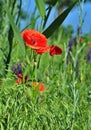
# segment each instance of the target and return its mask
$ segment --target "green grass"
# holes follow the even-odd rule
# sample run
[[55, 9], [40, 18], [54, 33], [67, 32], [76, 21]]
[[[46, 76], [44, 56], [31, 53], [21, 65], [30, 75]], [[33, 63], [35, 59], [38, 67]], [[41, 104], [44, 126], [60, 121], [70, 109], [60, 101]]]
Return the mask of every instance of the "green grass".
[[[90, 130], [91, 128], [91, 123], [90, 125], [91, 119], [91, 91], [90, 78], [91, 76], [90, 71], [91, 65], [86, 63], [86, 60], [83, 59], [84, 54], [84, 52], [80, 52], [80, 55], [83, 55], [79, 60], [79, 75], [77, 78], [76, 76], [72, 66], [72, 62], [67, 65], [66, 64], [66, 60], [63, 60], [67, 54], [67, 52], [63, 51], [63, 54], [59, 56], [50, 57], [49, 54], [44, 54], [41, 56], [39, 68], [35, 68], [35, 72], [34, 74], [32, 70], [32, 65], [27, 65], [25, 69], [28, 76], [34, 79], [38, 79], [45, 84], [45, 91], [40, 93], [35, 89], [31, 86], [31, 82], [24, 83], [19, 85], [16, 84], [14, 76], [10, 73], [8, 77], [9, 78], [3, 79], [2, 85], [1, 83], [0, 87], [0, 130], [56, 130]], [[66, 49], [66, 44], [65, 44], [61, 46], [63, 47], [62, 48]], [[30, 67], [30, 71], [26, 70], [27, 69], [29, 69]], [[85, 45], [84, 49], [84, 51], [86, 47]], [[33, 63], [30, 60], [31, 64]], [[25, 61], [27, 62], [26, 58]], [[57, 40], [56, 38], [55, 41]]]

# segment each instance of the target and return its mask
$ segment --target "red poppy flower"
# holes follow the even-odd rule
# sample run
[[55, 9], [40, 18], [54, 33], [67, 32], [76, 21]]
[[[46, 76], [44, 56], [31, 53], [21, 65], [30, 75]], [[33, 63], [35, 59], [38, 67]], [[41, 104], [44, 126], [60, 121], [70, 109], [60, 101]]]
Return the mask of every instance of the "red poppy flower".
[[18, 77], [22, 79], [23, 77], [24, 76], [20, 73], [16, 75], [18, 76]]
[[45, 90], [45, 87], [43, 83], [35, 82], [30, 83], [35, 87], [38, 87], [38, 91], [41, 92]]
[[45, 46], [47, 47], [42, 47], [39, 49], [34, 50], [35, 52], [41, 55], [43, 54], [41, 53], [48, 52], [50, 50], [50, 46]]
[[79, 42], [81, 43], [83, 40], [82, 36], [81, 38], [80, 36]]
[[39, 92], [41, 92], [45, 90], [44, 84], [42, 82], [39, 86]]
[[42, 34], [35, 30], [34, 30], [28, 29], [30, 30], [24, 30], [21, 35], [22, 35], [22, 39], [23, 38], [26, 45], [32, 47], [30, 48], [39, 49], [42, 47], [45, 47], [47, 44], [47, 38]]
[[[18, 74], [17, 75], [18, 79], [17, 77], [16, 82], [18, 84], [24, 83], [22, 82], [26, 83], [28, 80], [28, 76], [26, 74], [26, 76], [22, 76], [24, 75], [20, 73]], [[24, 81], [23, 82], [23, 77], [24, 77]]]
[[22, 80], [21, 82], [21, 78], [17, 78], [19, 79], [16, 79], [16, 83], [19, 84], [21, 84]]
[[23, 38], [26, 45], [34, 49], [35, 52], [41, 55], [45, 52], [46, 52], [50, 51], [50, 55], [52, 56], [56, 54], [57, 55], [61, 54], [62, 53], [62, 49], [60, 47], [52, 45], [51, 47], [47, 45], [47, 39], [44, 35], [39, 32], [38, 31], [29, 29], [30, 30], [24, 30], [21, 35], [22, 35], [22, 39]]
[[55, 55], [59, 55], [62, 54], [62, 49], [60, 47], [52, 45], [50, 48], [50, 54], [51, 56]]

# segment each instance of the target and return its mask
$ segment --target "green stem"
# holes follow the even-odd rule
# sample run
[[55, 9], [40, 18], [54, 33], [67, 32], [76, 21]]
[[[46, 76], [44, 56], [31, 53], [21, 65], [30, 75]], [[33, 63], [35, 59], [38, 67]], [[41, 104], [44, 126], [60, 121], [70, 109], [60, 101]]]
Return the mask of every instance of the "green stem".
[[20, 2], [18, 14], [16, 22], [16, 26], [18, 24], [20, 15], [21, 13], [22, 1], [23, 0], [20, 0]]
[[38, 61], [37, 65], [37, 69], [39, 69], [39, 68], [41, 57], [40, 55]]
[[47, 22], [49, 16], [52, 8], [53, 7], [49, 6], [47, 16], [46, 15], [44, 22], [43, 27], [44, 29]]

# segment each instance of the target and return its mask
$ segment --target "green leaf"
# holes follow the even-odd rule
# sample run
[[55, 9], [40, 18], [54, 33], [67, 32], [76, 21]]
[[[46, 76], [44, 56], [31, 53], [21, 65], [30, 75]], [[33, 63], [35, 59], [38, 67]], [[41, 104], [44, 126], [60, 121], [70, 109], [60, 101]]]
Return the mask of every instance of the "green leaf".
[[44, 20], [46, 13], [45, 4], [44, 0], [35, 0], [35, 2], [40, 14]]
[[59, 0], [46, 0], [45, 2], [51, 6], [55, 6], [58, 1]]
[[[20, 33], [15, 23], [14, 24], [14, 19], [10, 12], [9, 7], [8, 9], [6, 2], [5, 4], [5, 0], [3, 0], [3, 5], [4, 3], [5, 10], [8, 16], [9, 20], [10, 23], [14, 32], [14, 34], [18, 42], [19, 42], [18, 47], [18, 54], [21, 54], [23, 56], [25, 56], [25, 48], [23, 40], [21, 37]], [[21, 50], [21, 53], [20, 52]]]
[[69, 8], [68, 8], [54, 20], [51, 24], [50, 26], [49, 24], [49, 26], [43, 33], [47, 38], [51, 36], [56, 29], [60, 26], [67, 16], [71, 10], [75, 5], [78, 1], [79, 0], [76, 0], [72, 5], [71, 4]]

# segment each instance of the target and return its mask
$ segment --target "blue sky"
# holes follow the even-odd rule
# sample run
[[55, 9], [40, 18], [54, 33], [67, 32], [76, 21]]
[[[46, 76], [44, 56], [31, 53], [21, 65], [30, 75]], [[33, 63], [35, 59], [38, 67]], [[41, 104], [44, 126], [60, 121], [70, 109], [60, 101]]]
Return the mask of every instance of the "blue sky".
[[[91, 3], [86, 3], [85, 5], [84, 3], [82, 14], [84, 21], [82, 28], [82, 33], [91, 33]], [[64, 21], [62, 25], [67, 26], [68, 25], [72, 25], [74, 29], [74, 31], [78, 31], [77, 30], [79, 23], [79, 9], [76, 5], [76, 8], [73, 8], [71, 12], [69, 14]], [[33, 1], [27, 0], [25, 0], [27, 1], [23, 0], [24, 2], [23, 3], [23, 9], [27, 11], [28, 11], [29, 17], [30, 17], [34, 9], [35, 5], [34, 0]], [[48, 20], [46, 28], [47, 27], [48, 27], [55, 18], [55, 16], [57, 16], [56, 10], [54, 7], [51, 12], [50, 16]], [[37, 21], [40, 22], [40, 21], [41, 20]]]
[[[83, 16], [84, 22], [82, 28], [82, 33], [91, 33], [91, 3], [88, 3], [84, 4], [82, 14], [82, 18]], [[67, 26], [68, 25], [72, 25], [74, 29], [74, 31], [78, 31], [77, 30], [79, 23], [79, 8], [77, 7], [75, 8], [72, 9], [72, 10], [68, 15], [64, 21], [62, 25]], [[53, 21], [55, 14], [55, 9], [53, 9], [51, 13], [51, 15], [48, 21], [48, 25], [47, 26], [52, 22], [50, 21]]]
[[[83, 15], [84, 22], [82, 28], [82, 33], [89, 33], [90, 32], [91, 34], [91, 3], [86, 3], [83, 8], [82, 17]], [[74, 8], [67, 17], [64, 22], [63, 25], [68, 26], [66, 25], [70, 24], [74, 27], [74, 31], [75, 29], [76, 31], [79, 24], [79, 14], [78, 16], [79, 10], [78, 12], [79, 8]]]

